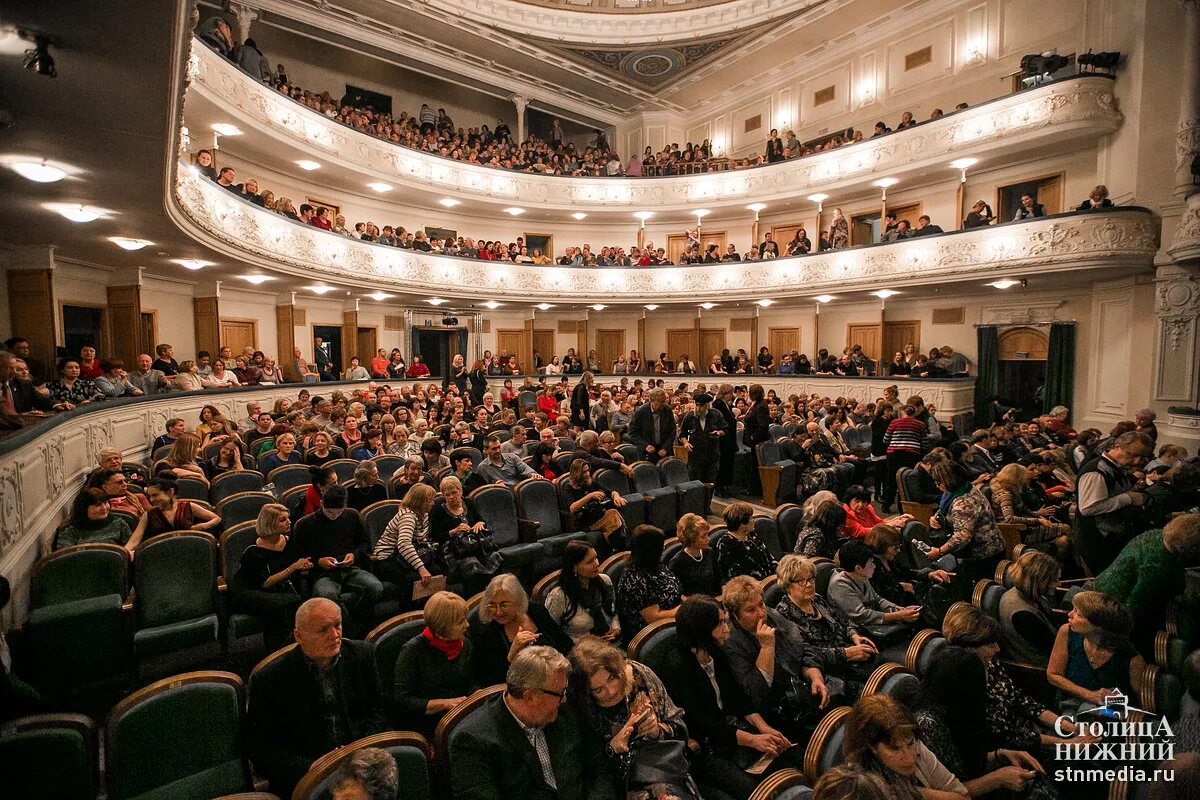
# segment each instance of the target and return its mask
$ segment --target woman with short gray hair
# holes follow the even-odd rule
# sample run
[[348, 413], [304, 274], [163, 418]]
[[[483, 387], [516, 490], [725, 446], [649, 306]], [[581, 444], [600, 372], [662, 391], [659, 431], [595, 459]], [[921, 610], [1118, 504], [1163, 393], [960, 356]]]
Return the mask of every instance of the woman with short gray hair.
[[564, 654], [569, 653], [574, 644], [541, 604], [529, 604], [528, 596], [517, 577], [509, 572], [493, 577], [485, 589], [479, 608], [478, 623], [472, 625], [470, 633], [475, 659], [475, 674], [479, 684], [485, 686], [504, 682], [509, 665], [520, 652], [531, 645], [547, 645]]
[[371, 461], [361, 461], [354, 471], [352, 485], [347, 488], [348, 506], [361, 512], [370, 505], [388, 499], [386, 487], [379, 479], [378, 465]]
[[397, 797], [399, 780], [396, 762], [391, 754], [379, 748], [364, 748], [354, 752], [342, 762], [330, 783], [333, 800], [393, 800]]

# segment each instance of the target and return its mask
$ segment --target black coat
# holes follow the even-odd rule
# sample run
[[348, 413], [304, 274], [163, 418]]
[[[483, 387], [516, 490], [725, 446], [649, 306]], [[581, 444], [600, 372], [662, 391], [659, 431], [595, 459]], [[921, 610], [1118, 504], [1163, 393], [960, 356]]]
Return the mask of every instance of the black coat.
[[713, 401], [713, 409], [719, 412], [725, 421], [727, 434], [720, 438], [719, 445], [722, 456], [732, 459], [737, 450], [737, 441], [736, 437], [737, 423], [732, 410], [726, 402], [718, 398]]
[[557, 791], [546, 785], [536, 752], [523, 730], [505, 704], [503, 694], [490, 699], [461, 723], [450, 737], [450, 773], [453, 798], [460, 800], [616, 800], [618, 792], [602, 755], [602, 744], [581, 722], [571, 705], [561, 705], [557, 719], [543, 729], [548, 748]]
[[430, 700], [469, 696], [476, 687], [473, 676], [473, 655], [470, 641], [464, 642], [463, 650], [455, 661], [450, 661], [421, 635], [416, 635], [401, 648], [395, 667], [390, 707], [388, 713], [390, 720], [401, 729], [422, 731], [427, 734], [432, 732], [439, 717], [426, 714], [426, 706]]
[[686, 415], [680, 425], [680, 438], [693, 446], [689, 454], [689, 462], [694, 461], [699, 464], [710, 464], [718, 462], [720, 458], [720, 446], [723, 439], [729, 435], [724, 418], [716, 409], [710, 409], [702, 424], [698, 415], [693, 412]]
[[[502, 626], [494, 622], [484, 623], [472, 624], [468, 636], [472, 644], [474, 669], [477, 685], [484, 686], [504, 683], [509, 664], [508, 657], [510, 646]], [[557, 623], [540, 603], [530, 602], [526, 613], [536, 626], [539, 638], [535, 644], [552, 647], [565, 655], [569, 654], [574, 644]]]
[[365, 642], [343, 640], [341, 652], [333, 669], [339, 684], [347, 729], [346, 741], [333, 741], [322, 713], [322, 689], [309, 663], [298, 646], [257, 673], [249, 685], [248, 710], [249, 752], [256, 771], [268, 779], [273, 791], [287, 797], [315, 760], [338, 747], [385, 729], [378, 678], [374, 663], [372, 646]]
[[[639, 460], [647, 458], [646, 446], [653, 445], [656, 451], [662, 450], [671, 455], [676, 437], [676, 427], [673, 414], [669, 406], [665, 404], [655, 413], [648, 401], [638, 407], [631, 416], [625, 439], [637, 448]], [[656, 439], [654, 428], [654, 417], [657, 413], [660, 420], [660, 436]], [[659, 456], [655, 455], [647, 460], [656, 461]]]
[[736, 727], [729, 718], [742, 718], [754, 712], [723, 651], [718, 650], [712, 655], [716, 682], [720, 691], [721, 705], [718, 704], [712, 683], [694, 654], [689, 650], [679, 647], [671, 650], [659, 666], [658, 675], [671, 696], [685, 712], [689, 735], [707, 752], [730, 754], [737, 749]]
[[571, 424], [585, 428], [589, 427], [590, 417], [590, 395], [587, 385], [581, 381], [575, 385], [572, 391], [570, 404], [571, 414]]
[[756, 445], [769, 440], [770, 415], [765, 401], [752, 404], [743, 418], [744, 429], [743, 434], [743, 443], [753, 449]]
[[48, 411], [52, 410], [55, 404], [51, 398], [36, 391], [32, 383], [18, 378], [13, 378], [9, 383], [15, 408], [18, 413], [25, 413], [35, 410]]

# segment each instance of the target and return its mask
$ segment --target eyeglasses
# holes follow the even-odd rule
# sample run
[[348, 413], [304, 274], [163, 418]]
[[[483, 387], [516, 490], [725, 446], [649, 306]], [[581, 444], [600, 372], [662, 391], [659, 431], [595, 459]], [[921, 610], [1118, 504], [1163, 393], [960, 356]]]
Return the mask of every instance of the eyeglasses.
[[490, 602], [486, 605], [486, 609], [490, 611], [496, 611], [511, 608], [514, 604], [510, 601], [501, 601], [499, 602]]
[[545, 688], [539, 687], [536, 690], [544, 694], [556, 697], [560, 704], [566, 701], [566, 691], [560, 692]]
[[809, 577], [805, 578], [798, 579], [794, 582], [798, 585], [816, 585], [815, 577]]

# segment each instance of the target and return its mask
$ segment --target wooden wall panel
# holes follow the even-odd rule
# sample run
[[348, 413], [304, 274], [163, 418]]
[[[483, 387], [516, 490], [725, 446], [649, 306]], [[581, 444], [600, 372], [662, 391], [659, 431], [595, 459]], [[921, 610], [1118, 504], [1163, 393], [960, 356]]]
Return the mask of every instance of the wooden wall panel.
[[220, 335], [219, 298], [215, 296], [193, 298], [195, 338], [197, 352], [206, 350], [214, 354], [219, 352], [221, 344]]
[[349, 368], [351, 358], [357, 355], [358, 341], [358, 311], [346, 310], [343, 315], [343, 320], [341, 340], [341, 361], [343, 370]]
[[55, 319], [56, 315], [52, 281], [52, 269], [31, 270], [13, 270], [8, 272], [9, 305], [13, 335], [27, 338], [30, 343], [30, 367], [35, 375], [46, 378], [55, 377], [54, 356], [56, 342]]
[[142, 321], [140, 291], [140, 286], [135, 284], [126, 286], [110, 286], [107, 290], [108, 307], [106, 316], [109, 328], [109, 339], [108, 348], [112, 356], [123, 361], [127, 369], [133, 368], [142, 338]]
[[296, 372], [294, 354], [295, 342], [296, 308], [292, 304], [276, 305], [277, 345], [277, 362], [287, 378], [292, 381], [299, 381], [299, 377]]

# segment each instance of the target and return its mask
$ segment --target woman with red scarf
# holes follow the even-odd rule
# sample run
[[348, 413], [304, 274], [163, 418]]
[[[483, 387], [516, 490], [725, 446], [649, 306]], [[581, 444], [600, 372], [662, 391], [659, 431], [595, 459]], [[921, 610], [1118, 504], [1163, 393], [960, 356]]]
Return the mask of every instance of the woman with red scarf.
[[441, 591], [431, 595], [424, 608], [425, 627], [422, 634], [411, 639], [402, 648], [395, 667], [391, 707], [386, 710], [393, 727], [399, 730], [414, 730], [430, 736], [444, 713], [471, 694], [476, 687], [473, 679], [471, 643], [464, 638], [469, 627], [467, 602], [453, 592]]

